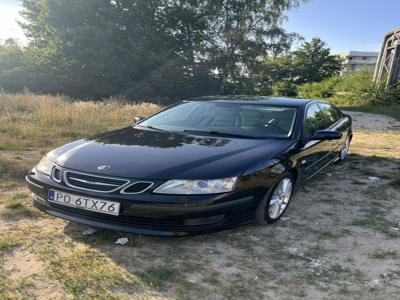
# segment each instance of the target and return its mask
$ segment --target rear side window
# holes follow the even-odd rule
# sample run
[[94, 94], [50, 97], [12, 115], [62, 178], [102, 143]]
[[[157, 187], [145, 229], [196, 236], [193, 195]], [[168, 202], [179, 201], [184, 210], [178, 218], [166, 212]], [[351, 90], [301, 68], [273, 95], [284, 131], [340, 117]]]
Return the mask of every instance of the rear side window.
[[324, 103], [320, 103], [319, 105], [327, 121], [328, 125], [328, 127], [332, 125], [337, 122], [340, 118], [340, 116], [333, 106], [329, 104]]
[[321, 130], [327, 128], [327, 124], [324, 115], [318, 105], [316, 103], [310, 105], [307, 110], [305, 123], [304, 126], [304, 133], [306, 137], [311, 137], [315, 135], [316, 131]]

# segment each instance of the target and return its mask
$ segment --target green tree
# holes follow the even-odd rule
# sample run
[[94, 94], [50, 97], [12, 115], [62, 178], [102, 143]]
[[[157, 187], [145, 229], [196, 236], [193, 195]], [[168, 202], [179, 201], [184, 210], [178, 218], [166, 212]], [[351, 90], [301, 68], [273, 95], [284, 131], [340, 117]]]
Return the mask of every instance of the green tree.
[[297, 50], [293, 52], [294, 60], [294, 65], [296, 76], [295, 83], [302, 83], [319, 82], [332, 76], [338, 74], [341, 69], [341, 61], [340, 57], [331, 54], [330, 50], [327, 46], [325, 42], [318, 38], [314, 38], [309, 42], [304, 42]]
[[170, 96], [190, 93], [193, 86], [194, 77], [208, 79], [208, 70], [202, 67], [201, 62], [194, 59], [195, 49], [199, 46], [205, 26], [197, 15], [196, 5], [190, 3], [165, 1], [127, 0], [90, 0], [86, 1], [72, 0], [23, 0], [25, 23], [22, 25], [31, 41], [27, 50], [29, 60], [41, 70], [43, 75], [51, 74], [53, 80], [63, 83], [63, 92], [73, 96], [100, 97], [115, 94], [127, 94], [141, 97]]
[[[297, 0], [279, 0], [275, 1], [259, 0], [218, 0], [209, 2], [209, 29], [208, 42], [209, 46], [208, 50], [211, 58], [211, 64], [216, 70], [222, 83], [221, 88], [222, 93], [238, 92], [240, 93], [242, 89], [241, 84], [249, 85], [247, 79], [254, 71], [260, 62], [261, 58], [269, 54], [274, 55], [290, 49], [294, 39], [298, 38], [298, 34], [286, 32], [281, 26], [284, 19], [285, 20], [284, 12], [296, 6], [305, 1]], [[245, 90], [249, 88], [244, 87]]]
[[29, 75], [31, 72], [27, 67], [25, 62], [24, 53], [22, 48], [15, 39], [8, 39], [0, 43], [0, 88], [15, 92], [23, 89], [28, 81]]
[[282, 80], [272, 85], [272, 89], [273, 95], [278, 96], [286, 96], [290, 97], [298, 95], [297, 94], [297, 87], [292, 81], [288, 80]]
[[338, 74], [341, 68], [341, 59], [337, 56], [331, 54], [329, 49], [324, 42], [318, 38], [314, 38], [309, 42], [304, 42], [297, 50], [285, 53], [275, 56], [270, 56], [264, 59], [254, 74], [254, 80], [257, 82], [258, 90], [262, 91], [262, 87], [269, 86], [282, 81], [288, 86], [290, 82], [294, 84], [299, 84], [320, 82]]
[[22, 65], [23, 63], [23, 51], [21, 47], [16, 40], [12, 39], [8, 39], [3, 42], [0, 41], [0, 70], [3, 71], [9, 70]]
[[73, 96], [97, 98], [117, 94], [146, 98], [195, 96], [219, 92], [226, 93], [250, 93], [255, 89], [251, 76], [262, 57], [269, 53], [274, 55], [290, 48], [292, 40], [298, 35], [285, 32], [281, 27], [285, 11], [298, 5], [304, 0], [215, 0], [57, 0], [22, 0], [24, 21], [21, 25], [30, 40], [25, 55], [30, 65], [35, 71], [34, 80], [30, 82], [33, 90], [64, 93]]
[[281, 81], [289, 81], [293, 82], [296, 75], [296, 70], [294, 67], [294, 57], [290, 52], [279, 55], [275, 57], [270, 57], [266, 58], [257, 66], [257, 70], [253, 73], [253, 79], [257, 84], [258, 88], [256, 90], [261, 92], [267, 87], [271, 87], [272, 85]]

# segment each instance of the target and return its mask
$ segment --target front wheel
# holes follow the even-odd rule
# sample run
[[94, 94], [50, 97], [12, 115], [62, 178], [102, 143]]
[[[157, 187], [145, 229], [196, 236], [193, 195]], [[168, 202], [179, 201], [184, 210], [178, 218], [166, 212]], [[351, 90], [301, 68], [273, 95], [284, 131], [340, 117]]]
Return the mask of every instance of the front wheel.
[[347, 137], [344, 147], [340, 152], [340, 161], [343, 161], [347, 156], [349, 151], [350, 145], [350, 137]]
[[266, 195], [257, 208], [255, 220], [257, 224], [268, 224], [276, 222], [283, 215], [287, 208], [291, 199], [293, 191], [294, 185], [294, 181], [292, 175], [286, 174], [276, 183], [270, 192]]

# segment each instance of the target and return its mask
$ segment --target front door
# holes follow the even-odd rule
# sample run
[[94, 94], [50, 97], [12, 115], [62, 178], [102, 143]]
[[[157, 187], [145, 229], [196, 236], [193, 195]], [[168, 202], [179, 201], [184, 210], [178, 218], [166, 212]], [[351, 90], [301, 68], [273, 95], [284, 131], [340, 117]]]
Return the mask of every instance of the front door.
[[330, 162], [330, 152], [331, 148], [330, 141], [312, 140], [306, 141], [310, 138], [319, 130], [324, 130], [327, 126], [326, 120], [322, 112], [317, 103], [313, 103], [307, 108], [305, 121], [303, 131], [303, 139], [305, 142], [299, 154], [300, 156], [298, 160], [300, 164], [300, 175], [301, 173], [304, 181], [309, 178]]

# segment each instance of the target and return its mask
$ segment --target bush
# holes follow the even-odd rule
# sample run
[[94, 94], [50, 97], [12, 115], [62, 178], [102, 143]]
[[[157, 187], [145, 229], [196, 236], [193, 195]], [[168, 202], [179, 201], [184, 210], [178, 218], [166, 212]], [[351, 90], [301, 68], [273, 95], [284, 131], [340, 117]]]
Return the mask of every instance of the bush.
[[321, 82], [309, 83], [298, 86], [298, 93], [301, 98], [320, 98], [325, 99], [334, 96], [335, 92], [335, 89], [338, 84], [342, 79], [338, 76], [335, 76], [331, 78]]
[[262, 85], [258, 87], [257, 88], [255, 94], [261, 96], [269, 96], [273, 94], [272, 87], [268, 85]]
[[387, 89], [385, 89], [384, 84], [377, 84], [373, 82], [373, 73], [366, 70], [364, 71], [346, 74], [340, 82], [339, 81], [335, 88], [335, 94], [338, 99], [343, 98], [350, 102], [362, 104], [385, 105], [396, 105], [400, 104], [400, 86]]
[[355, 72], [349, 73], [344, 75], [342, 80], [336, 85], [335, 89], [336, 93], [340, 95], [340, 94], [344, 95], [349, 98], [356, 100], [369, 100], [376, 87], [373, 81], [373, 73], [367, 70], [359, 72]]
[[375, 87], [371, 90], [369, 102], [372, 104], [377, 105], [400, 105], [400, 86], [399, 86], [388, 89], [385, 89], [381, 87]]
[[289, 80], [283, 80], [285, 81], [280, 81], [273, 85], [272, 87], [273, 95], [278, 96], [297, 96], [297, 87], [295, 83]]
[[302, 85], [298, 87], [298, 93], [301, 98], [328, 98], [338, 104], [345, 105], [352, 105], [356, 104], [360, 105], [364, 104], [383, 105], [400, 105], [400, 86], [388, 89], [385, 89], [383, 84], [378, 85], [373, 82], [373, 74], [365, 69], [364, 71], [358, 72], [348, 73], [341, 77], [340, 76], [336, 76], [318, 83], [311, 83]]

